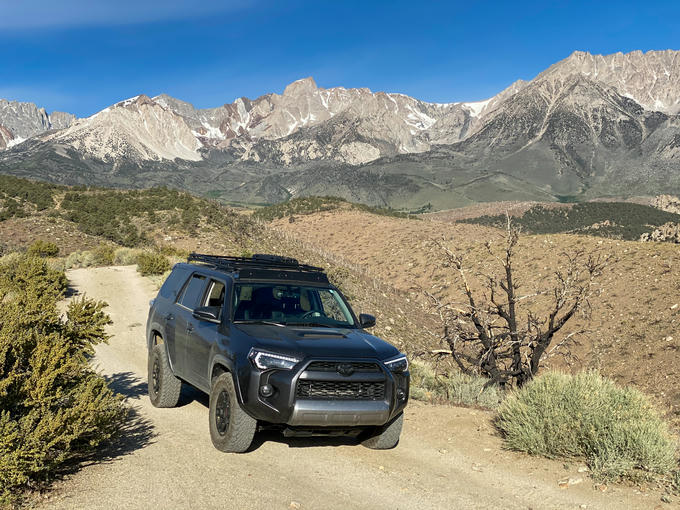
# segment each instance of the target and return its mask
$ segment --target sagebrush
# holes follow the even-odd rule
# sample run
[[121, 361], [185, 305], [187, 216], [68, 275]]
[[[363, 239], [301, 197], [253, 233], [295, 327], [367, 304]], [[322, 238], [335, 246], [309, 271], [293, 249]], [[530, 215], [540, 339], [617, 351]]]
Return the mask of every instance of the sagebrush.
[[655, 474], [668, 474], [677, 466], [676, 445], [668, 427], [645, 395], [636, 389], [619, 387], [612, 381], [594, 372], [584, 372], [573, 376], [557, 372], [549, 372], [534, 379], [505, 400], [498, 411], [497, 425], [503, 435], [506, 446], [511, 449], [548, 457], [583, 457], [595, 475], [601, 479], [636, 478], [640, 473]]
[[160, 275], [171, 269], [171, 265], [167, 257], [159, 253], [147, 252], [142, 252], [137, 257], [137, 271], [143, 276]]
[[410, 389], [411, 397], [417, 400], [440, 402], [456, 405], [471, 406], [493, 409], [498, 407], [503, 398], [503, 391], [495, 385], [487, 385], [488, 379], [480, 376], [470, 375], [457, 371], [447, 371], [438, 375], [430, 364], [419, 361], [413, 361], [410, 365], [411, 384]]

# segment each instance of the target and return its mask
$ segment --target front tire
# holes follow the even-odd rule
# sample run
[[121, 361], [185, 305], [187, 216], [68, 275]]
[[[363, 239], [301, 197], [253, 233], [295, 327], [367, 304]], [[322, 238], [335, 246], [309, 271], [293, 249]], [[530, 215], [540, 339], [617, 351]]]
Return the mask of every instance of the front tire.
[[373, 432], [371, 436], [363, 441], [361, 442], [365, 447], [373, 449], [390, 449], [396, 447], [399, 442], [403, 424], [403, 411], [389, 423]]
[[156, 407], [161, 408], [168, 408], [175, 407], [178, 403], [181, 391], [182, 383], [173, 373], [170, 367], [164, 344], [158, 344], [154, 346], [149, 354], [148, 367], [148, 392], [151, 403]]
[[238, 402], [232, 376], [228, 373], [224, 373], [214, 379], [210, 395], [209, 414], [210, 435], [214, 446], [219, 450], [224, 452], [241, 453], [247, 451], [251, 444], [256, 430], [257, 421], [243, 411]]

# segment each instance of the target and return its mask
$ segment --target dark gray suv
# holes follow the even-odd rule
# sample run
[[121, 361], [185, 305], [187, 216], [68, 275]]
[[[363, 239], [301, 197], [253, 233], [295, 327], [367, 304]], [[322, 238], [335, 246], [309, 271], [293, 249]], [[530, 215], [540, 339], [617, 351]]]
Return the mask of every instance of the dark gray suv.
[[379, 449], [393, 448], [398, 443], [409, 392], [408, 360], [396, 347], [364, 331], [375, 324], [375, 318], [366, 314], [356, 317], [347, 301], [320, 268], [300, 264], [294, 259], [268, 255], [255, 255], [251, 258], [190, 254], [188, 262], [176, 265], [151, 304], [147, 325], [148, 361], [148, 390], [151, 401], [156, 407], [174, 407], [178, 402], [183, 382], [209, 394], [209, 428], [214, 447], [227, 452], [243, 452], [248, 449], [257, 430], [277, 427], [286, 435], [356, 435], [367, 447]]

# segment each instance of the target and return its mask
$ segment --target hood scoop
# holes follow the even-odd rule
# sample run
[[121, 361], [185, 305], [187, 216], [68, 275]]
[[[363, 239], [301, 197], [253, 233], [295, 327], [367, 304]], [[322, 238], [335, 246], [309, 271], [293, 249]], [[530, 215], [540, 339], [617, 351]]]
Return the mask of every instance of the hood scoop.
[[296, 336], [302, 339], [308, 339], [315, 338], [319, 339], [334, 338], [344, 338], [347, 336], [337, 331], [317, 330], [296, 330]]

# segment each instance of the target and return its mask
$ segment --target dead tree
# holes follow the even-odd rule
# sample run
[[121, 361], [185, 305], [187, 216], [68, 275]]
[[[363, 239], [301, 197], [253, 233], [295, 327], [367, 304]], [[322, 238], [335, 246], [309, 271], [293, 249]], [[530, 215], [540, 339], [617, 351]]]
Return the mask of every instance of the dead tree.
[[[445, 302], [429, 293], [443, 326], [443, 338], [449, 347], [454, 361], [463, 372], [480, 374], [489, 378], [489, 384], [522, 386], [539, 372], [541, 360], [552, 344], [556, 334], [579, 312], [586, 318], [590, 310], [589, 300], [593, 291], [593, 284], [606, 265], [607, 258], [586, 254], [580, 250], [570, 254], [564, 253], [565, 263], [562, 269], [556, 271], [550, 288], [526, 294], [520, 294], [520, 284], [516, 281], [513, 263], [520, 232], [508, 216], [500, 254], [492, 243], [486, 242], [486, 248], [497, 266], [497, 272], [473, 272], [476, 285], [472, 288], [468, 279], [469, 270], [465, 265], [464, 256], [440, 244], [444, 258], [444, 265], [453, 269], [460, 278], [465, 298], [461, 303]], [[565, 335], [553, 348], [566, 347], [582, 330]], [[539, 297], [548, 303], [545, 313], [537, 312], [536, 301]]]

